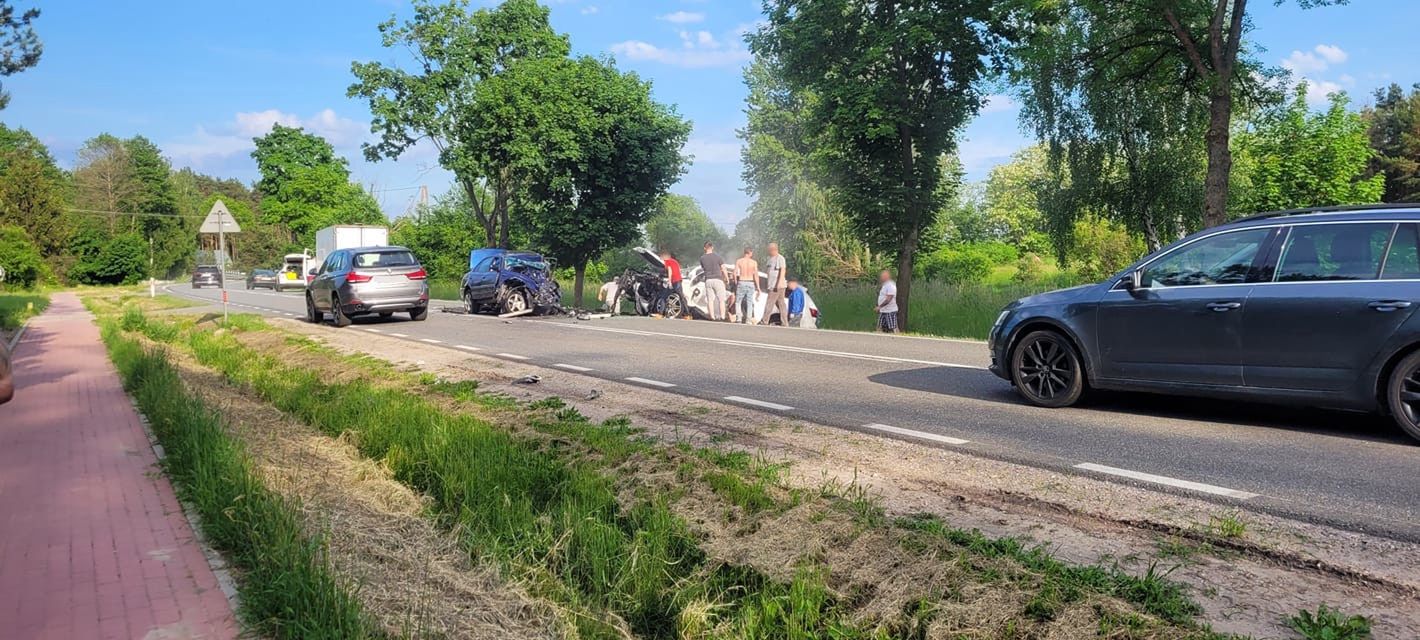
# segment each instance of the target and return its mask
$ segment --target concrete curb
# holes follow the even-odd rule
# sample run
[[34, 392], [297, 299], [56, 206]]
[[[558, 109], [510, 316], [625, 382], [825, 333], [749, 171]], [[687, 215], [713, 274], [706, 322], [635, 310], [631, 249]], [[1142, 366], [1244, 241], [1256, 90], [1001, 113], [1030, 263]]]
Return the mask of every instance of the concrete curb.
[[32, 318], [25, 321], [11, 338], [7, 346], [9, 352], [13, 355], [16, 347], [26, 331]]

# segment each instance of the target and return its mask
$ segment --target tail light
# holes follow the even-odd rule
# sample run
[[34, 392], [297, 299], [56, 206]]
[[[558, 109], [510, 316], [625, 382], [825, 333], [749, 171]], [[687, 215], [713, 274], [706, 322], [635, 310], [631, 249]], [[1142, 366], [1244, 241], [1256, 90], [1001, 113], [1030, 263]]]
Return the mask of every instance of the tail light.
[[373, 278], [373, 276], [368, 274], [364, 274], [352, 271], [346, 277], [347, 283], [356, 284], [370, 282]]
[[422, 267], [417, 270], [406, 274], [406, 277], [412, 280], [423, 280], [427, 278], [427, 273]]

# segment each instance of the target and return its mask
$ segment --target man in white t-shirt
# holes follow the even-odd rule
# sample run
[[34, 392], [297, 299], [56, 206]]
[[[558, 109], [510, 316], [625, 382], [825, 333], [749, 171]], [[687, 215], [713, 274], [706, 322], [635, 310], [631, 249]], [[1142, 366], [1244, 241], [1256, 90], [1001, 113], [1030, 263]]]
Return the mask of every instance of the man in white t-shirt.
[[617, 280], [613, 280], [604, 284], [600, 289], [598, 293], [598, 300], [605, 303], [604, 308], [613, 315], [619, 314], [620, 301], [619, 296], [619, 285]]
[[880, 281], [881, 285], [875, 309], [878, 314], [878, 329], [885, 333], [898, 333], [898, 321], [897, 288], [890, 272], [885, 269], [880, 275]]

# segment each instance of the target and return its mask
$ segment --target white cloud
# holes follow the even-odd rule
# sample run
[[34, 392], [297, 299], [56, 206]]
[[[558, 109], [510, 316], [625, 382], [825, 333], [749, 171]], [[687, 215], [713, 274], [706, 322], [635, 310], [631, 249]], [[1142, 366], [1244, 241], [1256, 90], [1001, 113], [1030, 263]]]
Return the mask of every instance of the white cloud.
[[737, 141], [731, 141], [692, 137], [686, 142], [685, 153], [692, 156], [695, 164], [709, 164], [736, 163], [740, 162], [741, 143]]
[[613, 54], [629, 60], [657, 62], [687, 68], [698, 68], [741, 65], [751, 59], [749, 51], [742, 45], [739, 38], [720, 39], [710, 32], [705, 30], [693, 31], [682, 30], [677, 33], [681, 43], [680, 49], [658, 46], [641, 40], [631, 40], [613, 44], [610, 48]]
[[1333, 93], [1340, 92], [1344, 90], [1342, 86], [1337, 83], [1325, 80], [1303, 79], [1307, 84], [1306, 95], [1306, 99], [1309, 105], [1316, 106], [1324, 105], [1328, 103], [1328, 96]]
[[1012, 111], [1020, 106], [1011, 96], [1003, 94], [994, 94], [985, 97], [985, 103], [980, 112], [982, 114], [988, 114]]
[[248, 152], [254, 148], [252, 139], [266, 134], [277, 124], [290, 127], [300, 127], [311, 133], [325, 137], [336, 149], [352, 149], [369, 135], [368, 124], [340, 116], [333, 109], [324, 109], [307, 118], [275, 109], [236, 113], [230, 122], [211, 127], [199, 124], [193, 134], [165, 143], [162, 147], [167, 154], [180, 164], [185, 163], [200, 168], [209, 162]]
[[681, 10], [660, 16], [658, 19], [675, 24], [690, 24], [702, 22], [705, 18], [705, 14], [698, 12], [689, 12]]
[[1344, 63], [1350, 56], [1338, 46], [1332, 45], [1319, 44], [1313, 49], [1319, 56], [1331, 64], [1337, 64]]
[[599, 12], [599, 8], [595, 5], [588, 5], [580, 10], [581, 15], [590, 15], [595, 14]]
[[1281, 62], [1281, 66], [1295, 73], [1300, 74], [1316, 73], [1327, 69], [1332, 65], [1344, 63], [1350, 55], [1339, 47], [1332, 45], [1318, 44], [1310, 51], [1306, 52], [1295, 50]]

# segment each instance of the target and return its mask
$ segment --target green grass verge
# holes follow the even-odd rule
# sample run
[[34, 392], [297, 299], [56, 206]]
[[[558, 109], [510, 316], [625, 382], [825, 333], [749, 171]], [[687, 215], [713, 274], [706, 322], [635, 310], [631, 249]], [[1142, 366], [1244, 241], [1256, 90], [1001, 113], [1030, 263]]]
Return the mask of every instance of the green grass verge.
[[[931, 281], [914, 281], [912, 286], [910, 327], [911, 333], [949, 337], [985, 339], [995, 319], [1003, 307], [1016, 299], [1073, 284], [1063, 277], [1060, 281], [1034, 284], [948, 284]], [[877, 316], [874, 308], [878, 289], [877, 285], [864, 283], [812, 289], [811, 293], [822, 314], [820, 323], [823, 328], [858, 331], [876, 331]]]
[[165, 451], [163, 467], [179, 493], [199, 513], [203, 534], [237, 567], [242, 620], [250, 630], [262, 636], [283, 639], [333, 639], [386, 637], [377, 624], [365, 614], [351, 591], [353, 586], [336, 577], [330, 569], [323, 541], [304, 534], [297, 505], [264, 487], [241, 445], [225, 433], [220, 416], [186, 391], [162, 349], [145, 350], [137, 341], [123, 337], [120, 329], [162, 330], [142, 319], [141, 313], [129, 313], [121, 321], [109, 318], [102, 323], [103, 338], [128, 390], [142, 408]]
[[22, 325], [27, 319], [42, 312], [48, 305], [50, 300], [48, 294], [38, 293], [0, 293], [0, 329], [15, 329]]

